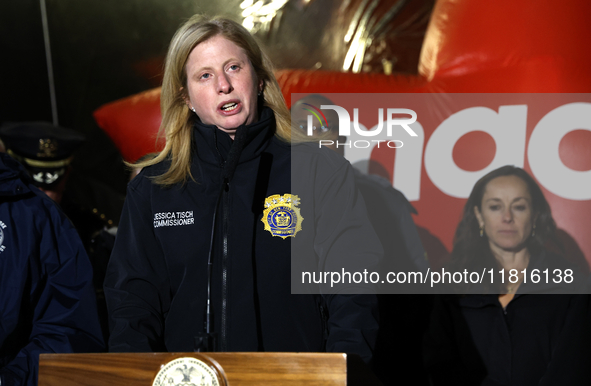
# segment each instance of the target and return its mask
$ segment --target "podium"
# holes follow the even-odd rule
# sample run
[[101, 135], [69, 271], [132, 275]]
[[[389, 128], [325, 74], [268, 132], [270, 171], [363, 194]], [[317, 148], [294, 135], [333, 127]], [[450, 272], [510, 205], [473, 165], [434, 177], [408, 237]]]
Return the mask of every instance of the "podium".
[[[209, 385], [232, 386], [277, 385], [296, 385], [343, 386], [347, 384], [347, 355], [335, 353], [217, 353], [192, 353], [107, 353], [85, 354], [41, 354], [39, 360], [39, 375], [38, 386], [178, 386], [205, 386]], [[200, 370], [214, 373], [218, 380], [211, 383], [207, 380], [208, 375], [201, 375]]]

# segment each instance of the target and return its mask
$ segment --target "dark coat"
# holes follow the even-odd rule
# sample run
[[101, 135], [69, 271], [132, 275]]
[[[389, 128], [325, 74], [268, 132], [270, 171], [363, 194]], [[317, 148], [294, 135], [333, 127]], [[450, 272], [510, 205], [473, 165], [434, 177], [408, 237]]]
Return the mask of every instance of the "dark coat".
[[[110, 351], [194, 351], [196, 338], [203, 330], [207, 297], [207, 262], [211, 243], [213, 259], [212, 290], [213, 319], [218, 351], [329, 351], [357, 353], [367, 360], [371, 357], [377, 331], [375, 295], [291, 295], [290, 282], [301, 279], [294, 266], [328, 270], [340, 270], [340, 256], [353, 250], [366, 267], [377, 266], [381, 249], [371, 228], [361, 222], [365, 209], [355, 190], [352, 168], [346, 161], [329, 151], [318, 151], [302, 145], [297, 169], [292, 173], [292, 146], [274, 137], [274, 116], [268, 108], [263, 113], [259, 122], [248, 127], [249, 134], [234, 175], [227, 187], [222, 180], [224, 165], [233, 143], [229, 136], [213, 126], [195, 125], [191, 173], [194, 178], [183, 185], [164, 188], [151, 182], [150, 177], [162, 174], [169, 166], [165, 163], [146, 168], [129, 184], [127, 197], [105, 283], [105, 289], [111, 324]], [[299, 196], [303, 228], [293, 237], [273, 237], [262, 222], [265, 198], [289, 193]], [[352, 235], [354, 229], [378, 248], [364, 250]], [[311, 179], [303, 186], [292, 186], [292, 179]], [[291, 258], [292, 250], [303, 252], [301, 260]], [[214, 213], [217, 209], [216, 230], [212, 235]]]
[[92, 285], [92, 271], [90, 263], [74, 227], [52, 200], [32, 185], [26, 173], [17, 162], [0, 152], [0, 376], [2, 386], [23, 385], [36, 386], [37, 382], [38, 357], [40, 353], [96, 352], [105, 350], [96, 309], [95, 296]]
[[[497, 295], [443, 295], [436, 299], [428, 332], [425, 338], [425, 362], [434, 385], [513, 385], [517, 386], [542, 385], [591, 385], [591, 300], [590, 295], [534, 294], [540, 292], [562, 291], [562, 287], [552, 284], [547, 285], [526, 283], [520, 286], [516, 295], [506, 308], [502, 308]], [[557, 257], [543, 250], [540, 255], [532, 257], [533, 264], [532, 268], [548, 266], [558, 261]]]

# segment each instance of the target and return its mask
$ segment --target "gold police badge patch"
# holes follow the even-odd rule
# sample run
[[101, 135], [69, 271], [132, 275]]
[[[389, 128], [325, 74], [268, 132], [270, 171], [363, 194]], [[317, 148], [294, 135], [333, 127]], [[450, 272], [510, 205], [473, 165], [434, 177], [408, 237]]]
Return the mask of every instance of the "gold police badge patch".
[[274, 236], [282, 237], [284, 239], [287, 237], [295, 237], [298, 231], [302, 230], [302, 222], [304, 219], [301, 215], [300, 210], [297, 206], [301, 202], [297, 195], [286, 194], [282, 195], [277, 194], [268, 197], [265, 199], [263, 216], [261, 220], [265, 225], [265, 230], [269, 231]]

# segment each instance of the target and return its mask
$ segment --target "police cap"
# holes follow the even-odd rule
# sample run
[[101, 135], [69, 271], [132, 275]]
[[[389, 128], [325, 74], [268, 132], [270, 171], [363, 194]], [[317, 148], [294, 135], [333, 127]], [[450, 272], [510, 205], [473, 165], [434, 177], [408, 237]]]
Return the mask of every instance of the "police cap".
[[8, 123], [0, 127], [0, 137], [4, 142], [8, 154], [22, 163], [32, 176], [35, 185], [45, 188], [49, 188], [58, 183], [65, 173], [72, 160], [74, 151], [82, 144], [85, 139], [83, 135], [73, 130], [61, 127], [45, 122], [20, 122], [18, 123]]

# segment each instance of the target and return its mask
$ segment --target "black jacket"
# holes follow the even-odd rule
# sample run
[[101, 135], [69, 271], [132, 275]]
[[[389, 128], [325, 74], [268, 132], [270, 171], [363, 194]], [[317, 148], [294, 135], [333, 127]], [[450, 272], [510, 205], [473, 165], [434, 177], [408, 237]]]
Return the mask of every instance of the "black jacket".
[[[290, 282], [302, 276], [293, 272], [292, 265], [309, 267], [312, 261], [315, 269], [338, 269], [342, 251], [354, 251], [361, 266], [372, 267], [378, 263], [380, 248], [372, 229], [359, 221], [364, 216], [364, 207], [356, 192], [352, 169], [346, 161], [328, 151], [319, 151], [302, 145], [297, 170], [291, 173], [292, 147], [274, 137], [274, 115], [266, 108], [259, 122], [248, 127], [248, 137], [233, 178], [227, 187], [222, 180], [224, 164], [233, 141], [217, 128], [197, 123], [194, 131], [193, 154], [191, 172], [194, 179], [181, 186], [163, 188], [151, 182], [150, 177], [162, 174], [168, 167], [167, 162], [147, 168], [129, 184], [127, 197], [105, 283], [105, 290], [111, 322], [110, 351], [194, 351], [196, 336], [203, 331], [207, 294], [207, 261], [211, 243], [213, 247], [212, 297], [214, 329], [217, 334], [217, 351], [331, 351], [356, 353], [368, 360], [371, 356], [377, 330], [375, 297], [367, 295], [291, 295]], [[265, 199], [275, 194], [288, 194], [299, 195], [303, 229], [293, 237], [272, 236], [262, 221]], [[367, 250], [355, 244], [354, 231], [379, 247]], [[302, 260], [290, 259], [292, 250], [302, 252]], [[292, 187], [292, 180], [307, 180], [305, 184]], [[215, 233], [211, 236], [216, 208]]]
[[[530, 294], [559, 288], [554, 285], [534, 285], [527, 283], [520, 286], [514, 298], [504, 309], [498, 299], [498, 295], [442, 295], [436, 299], [428, 332], [425, 337], [425, 362], [434, 385], [513, 385], [517, 386], [540, 385], [591, 385], [591, 300], [589, 295]], [[551, 262], [557, 258], [544, 250], [540, 256], [533, 256], [532, 262]]]
[[52, 200], [34, 186], [20, 165], [4, 153], [0, 153], [0, 381], [3, 386], [25, 385], [36, 386], [39, 353], [95, 352], [105, 350], [98, 319], [94, 291], [92, 285], [92, 267], [74, 227]]

